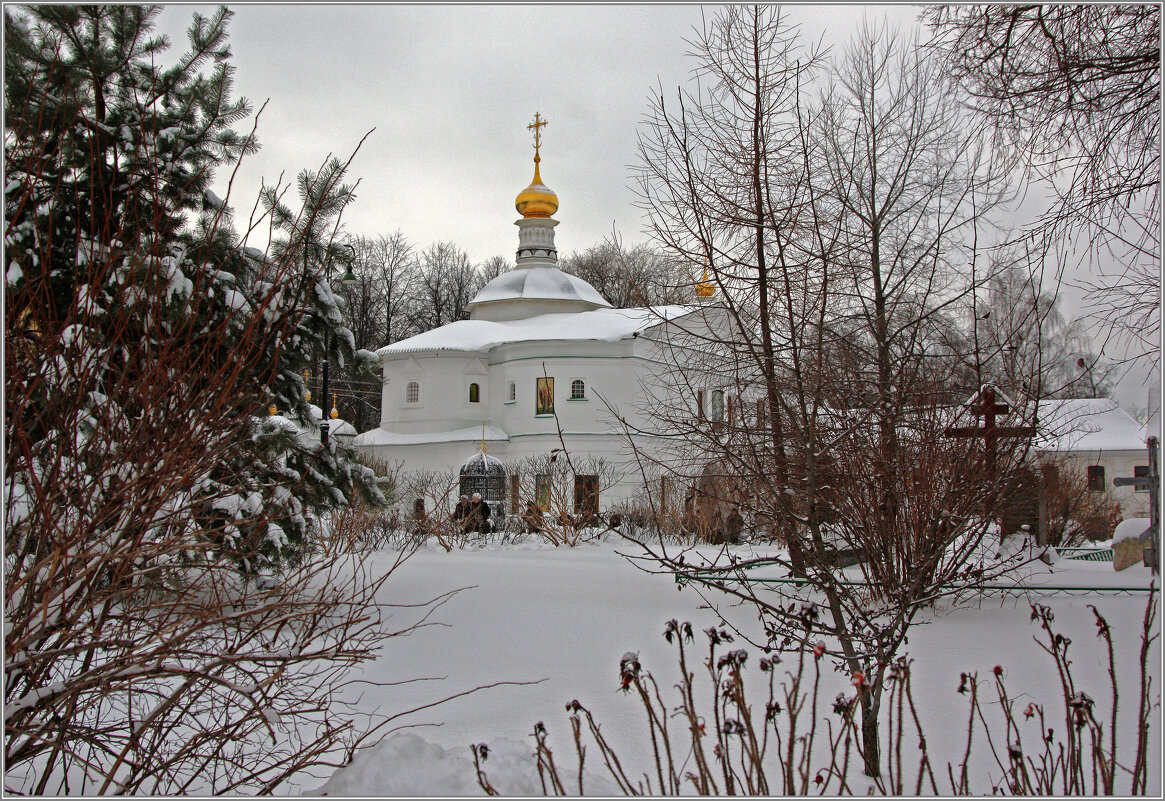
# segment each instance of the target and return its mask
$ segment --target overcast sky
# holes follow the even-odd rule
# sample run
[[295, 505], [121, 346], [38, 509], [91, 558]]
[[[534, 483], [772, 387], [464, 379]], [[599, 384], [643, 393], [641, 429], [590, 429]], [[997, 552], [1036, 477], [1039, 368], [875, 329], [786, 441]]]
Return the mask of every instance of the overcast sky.
[[[283, 170], [289, 179], [305, 168], [317, 169], [329, 152], [346, 159], [364, 134], [375, 128], [353, 161], [352, 176], [359, 179], [358, 199], [345, 213], [346, 231], [370, 236], [400, 229], [417, 246], [452, 240], [476, 262], [498, 254], [512, 260], [518, 244], [513, 199], [532, 179], [532, 138], [527, 126], [538, 111], [550, 122], [543, 131], [542, 178], [559, 196], [557, 244], [561, 253], [587, 248], [617, 229], [627, 242], [643, 241], [644, 220], [635, 203], [628, 166], [636, 157], [636, 130], [648, 108], [648, 96], [660, 86], [672, 96], [693, 65], [684, 40], [714, 5], [274, 5], [230, 5], [236, 14], [230, 26], [237, 95], [247, 97], [257, 108], [269, 101], [259, 120], [258, 137], [263, 149], [244, 163], [230, 195], [237, 214], [248, 215], [261, 179], [272, 183]], [[787, 13], [810, 35], [845, 41], [864, 14], [912, 27], [914, 6], [791, 5]], [[176, 50], [183, 45], [192, 12], [213, 13], [214, 6], [171, 5], [163, 11], [161, 30], [170, 36]], [[218, 193], [226, 192], [226, 174], [219, 176]]]
[[[269, 4], [230, 4], [236, 14], [229, 26], [236, 75], [235, 96], [247, 97], [256, 109], [268, 102], [257, 123], [261, 151], [245, 160], [229, 193], [239, 229], [244, 229], [261, 181], [292, 180], [301, 169], [317, 170], [330, 153], [346, 160], [366, 133], [373, 131], [352, 161], [351, 177], [360, 181], [355, 202], [345, 213], [345, 230], [352, 235], [390, 234], [399, 228], [419, 249], [439, 240], [456, 243], [476, 263], [499, 254], [512, 262], [518, 242], [513, 199], [532, 179], [532, 138], [527, 126], [538, 111], [550, 122], [543, 132], [541, 176], [560, 198], [555, 241], [561, 254], [588, 248], [616, 230], [627, 245], [646, 240], [644, 216], [637, 207], [629, 167], [636, 159], [636, 135], [654, 91], [673, 97], [693, 66], [685, 40], [717, 6], [665, 4], [555, 5], [489, 5]], [[841, 50], [864, 18], [915, 32], [918, 6], [899, 4], [784, 5], [805, 36]], [[158, 28], [170, 37], [175, 51], [185, 47], [191, 13], [213, 14], [213, 5], [167, 5]], [[1139, 380], [1124, 383], [1117, 396], [1129, 408], [1146, 406], [1145, 387]], [[1079, 314], [1080, 298], [1069, 293], [1062, 301], [1069, 318]], [[229, 176], [222, 170], [215, 191], [225, 196]], [[240, 134], [250, 131], [250, 120], [238, 126]]]

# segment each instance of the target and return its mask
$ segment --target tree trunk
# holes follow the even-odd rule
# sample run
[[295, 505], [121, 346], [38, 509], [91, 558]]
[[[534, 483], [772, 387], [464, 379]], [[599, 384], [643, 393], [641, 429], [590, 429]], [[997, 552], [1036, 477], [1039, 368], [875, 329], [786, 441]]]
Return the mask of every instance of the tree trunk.
[[861, 706], [862, 712], [861, 727], [864, 769], [864, 775], [874, 778], [880, 777], [880, 748], [878, 724], [878, 710], [870, 691], [864, 689], [861, 694]]

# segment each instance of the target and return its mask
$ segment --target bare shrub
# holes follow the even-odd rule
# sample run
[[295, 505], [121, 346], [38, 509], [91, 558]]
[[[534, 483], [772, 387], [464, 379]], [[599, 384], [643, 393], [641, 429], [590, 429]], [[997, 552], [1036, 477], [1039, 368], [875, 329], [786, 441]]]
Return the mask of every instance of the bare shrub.
[[[280, 514], [265, 508], [256, 489], [221, 474], [222, 459], [256, 440], [298, 436], [275, 418], [249, 416], [245, 410], [263, 404], [253, 370], [265, 357], [271, 335], [254, 325], [251, 334], [225, 339], [230, 319], [208, 336], [172, 336], [162, 328], [168, 297], [147, 292], [162, 263], [145, 255], [137, 264], [147, 277], [133, 303], [107, 311], [104, 333], [146, 322], [145, 340], [153, 347], [137, 351], [104, 347], [80, 323], [93, 309], [79, 300], [56, 330], [35, 295], [23, 320], [44, 321], [37, 355], [11, 354], [6, 377], [7, 421], [5, 543], [5, 758], [8, 789], [39, 794], [267, 792], [303, 769], [337, 763], [365, 734], [341, 713], [337, 702], [347, 668], [373, 657], [386, 637], [374, 596], [388, 576], [371, 577], [339, 548], [283, 563], [277, 582], [255, 569], [258, 548], [280, 543]], [[121, 256], [91, 266], [93, 281], [124, 264]], [[209, 358], [215, 352], [231, 352], [233, 359]], [[112, 359], [122, 360], [121, 370], [107, 369]]]
[[1107, 492], [1098, 492], [1090, 489], [1085, 471], [1077, 466], [1069, 464], [1047, 465], [1044, 470], [1047, 504], [1047, 544], [1055, 546], [1068, 547], [1080, 545], [1092, 540], [1109, 538], [1122, 518], [1120, 503]]
[[452, 499], [456, 497], [459, 481], [455, 470], [420, 470], [400, 474], [398, 478], [400, 488], [398, 510], [400, 518], [410, 536], [422, 542], [429, 537], [434, 537], [446, 551], [465, 546], [469, 533], [452, 519]]
[[564, 446], [549, 453], [530, 456], [510, 466], [511, 475], [517, 475], [519, 483], [519, 508], [516, 516], [518, 529], [529, 535], [543, 538], [553, 544], [571, 547], [593, 539], [608, 530], [609, 514], [605, 520], [596, 510], [587, 508], [587, 501], [578, 495], [575, 481], [577, 476], [595, 476], [598, 498], [618, 482], [620, 473], [607, 460], [587, 454], [571, 453]]
[[[619, 665], [620, 688], [637, 699], [646, 715], [646, 730], [635, 751], [617, 750], [587, 707], [575, 699], [566, 704], [577, 767], [571, 771], [555, 761], [547, 727], [540, 722], [534, 726], [535, 758], [544, 795], [584, 794], [587, 754], [597, 750], [601, 767], [623, 795], [835, 795], [865, 793], [868, 785], [854, 783], [855, 770], [864, 763], [863, 737], [854, 715], [863, 696], [871, 691], [870, 679], [861, 672], [847, 673], [851, 689], [830, 700], [822, 696], [824, 646], [768, 653], [756, 662], [763, 677], [763, 705], [750, 699], [744, 681], [749, 652], [735, 647], [730, 631], [707, 628], [704, 656], [691, 652], [696, 637], [690, 623], [670, 620], [663, 636], [676, 647], [679, 676], [672, 699], [666, 700], [658, 682], [633, 653], [624, 654]], [[1047, 704], [1008, 694], [1004, 667], [996, 666], [987, 680], [963, 672], [956, 692], [967, 696], [968, 714], [958, 761], [941, 766], [922, 726], [914, 696], [912, 660], [897, 656], [885, 674], [888, 737], [879, 757], [882, 769], [868, 779], [869, 792], [884, 795], [965, 795], [978, 794], [1053, 795], [1114, 794], [1126, 783], [1133, 795], [1146, 793], [1150, 698], [1147, 677], [1150, 649], [1155, 641], [1156, 593], [1151, 591], [1142, 622], [1136, 735], [1131, 746], [1117, 750], [1117, 689], [1114, 651], [1109, 624], [1093, 607], [1099, 636], [1104, 644], [1112, 703], [1109, 716], [1101, 721], [1094, 700], [1076, 684], [1067, 652], [1072, 641], [1054, 630], [1051, 610], [1033, 604], [1032, 619], [1039, 627], [1038, 646], [1053, 658], [1060, 698]], [[505, 792], [491, 782], [479, 756], [484, 746], [471, 746], [478, 783], [489, 796]], [[974, 748], [987, 751], [992, 770], [984, 775], [971, 768]], [[703, 665], [709, 694], [700, 694], [695, 677], [696, 659]], [[938, 739], [949, 741], [952, 754], [956, 739], [953, 726]], [[1063, 715], [1061, 727], [1053, 729], [1045, 715]], [[1024, 747], [1025, 733], [1039, 744], [1032, 748]]]

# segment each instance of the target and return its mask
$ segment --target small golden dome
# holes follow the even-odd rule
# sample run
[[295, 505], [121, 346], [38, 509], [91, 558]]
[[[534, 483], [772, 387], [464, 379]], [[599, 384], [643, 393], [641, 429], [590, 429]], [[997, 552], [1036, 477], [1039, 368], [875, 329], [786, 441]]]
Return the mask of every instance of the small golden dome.
[[716, 287], [708, 280], [707, 267], [705, 266], [701, 280], [696, 286], [696, 293], [699, 298], [707, 298], [713, 296], [716, 291]]
[[526, 218], [547, 218], [552, 216], [558, 208], [558, 199], [556, 194], [541, 182], [539, 171], [540, 156], [536, 155], [534, 159], [535, 163], [535, 171], [532, 183], [518, 195], [515, 201], [515, 209]]

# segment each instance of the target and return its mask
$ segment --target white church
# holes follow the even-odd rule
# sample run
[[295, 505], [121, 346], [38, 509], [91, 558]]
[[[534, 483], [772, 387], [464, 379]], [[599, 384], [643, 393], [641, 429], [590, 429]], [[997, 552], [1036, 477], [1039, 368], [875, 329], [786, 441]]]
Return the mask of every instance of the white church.
[[[380, 427], [358, 435], [353, 443], [367, 455], [412, 472], [456, 470], [485, 450], [492, 465], [506, 465], [505, 513], [513, 513], [535, 493], [544, 507], [549, 487], [519, 490], [520, 480], [548, 481], [547, 476], [519, 475], [535, 461], [551, 456], [574, 467], [563, 506], [600, 512], [629, 499], [645, 488], [645, 473], [637, 456], [657, 454], [663, 438], [652, 433], [652, 411], [659, 403], [660, 372], [669, 369], [666, 353], [681, 338], [707, 334], [709, 320], [718, 318], [714, 307], [702, 305], [615, 309], [586, 281], [559, 270], [554, 235], [558, 198], [539, 177], [539, 120], [535, 119], [534, 181], [516, 197], [519, 237], [515, 268], [491, 280], [466, 307], [469, 317], [392, 344], [377, 351], [384, 375]], [[712, 294], [706, 282], [695, 288], [701, 298]]]

